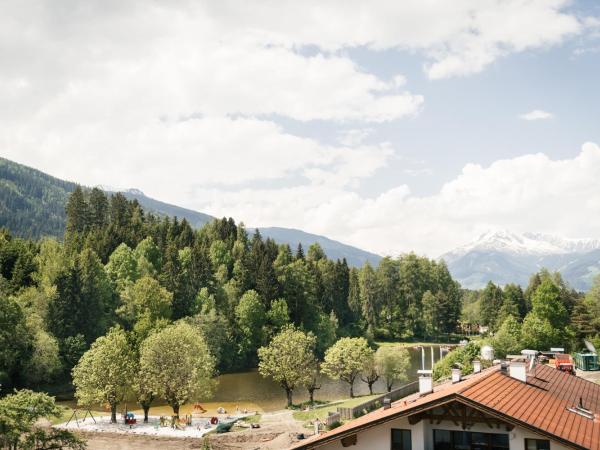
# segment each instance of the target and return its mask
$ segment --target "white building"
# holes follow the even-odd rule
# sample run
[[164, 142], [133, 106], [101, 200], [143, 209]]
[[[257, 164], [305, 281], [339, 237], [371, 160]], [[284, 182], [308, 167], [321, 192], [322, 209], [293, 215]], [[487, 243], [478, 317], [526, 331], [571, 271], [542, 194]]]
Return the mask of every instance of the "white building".
[[581, 449], [600, 450], [600, 422], [595, 412], [600, 410], [600, 385], [582, 379], [548, 366], [537, 366], [534, 373], [527, 373], [528, 367], [525, 360], [513, 360], [507, 368], [496, 366], [462, 379], [455, 376], [454, 381], [437, 386], [432, 390], [429, 380], [420, 380], [420, 392], [347, 423], [333, 430], [300, 442], [291, 448], [295, 450], [335, 450], [345, 448], [357, 450], [548, 450]]

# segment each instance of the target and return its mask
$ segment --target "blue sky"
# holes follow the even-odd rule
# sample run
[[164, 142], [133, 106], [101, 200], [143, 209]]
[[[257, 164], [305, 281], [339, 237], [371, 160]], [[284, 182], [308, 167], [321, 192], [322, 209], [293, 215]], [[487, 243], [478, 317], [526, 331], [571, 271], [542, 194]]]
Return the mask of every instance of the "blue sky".
[[[367, 180], [361, 188], [366, 195], [375, 195], [401, 181], [408, 184], [416, 194], [425, 195], [434, 194], [444, 183], [453, 179], [467, 162], [488, 165], [497, 160], [541, 151], [554, 159], [574, 158], [580, 151], [580, 146], [587, 141], [600, 142], [600, 32], [567, 40], [559, 45], [510, 55], [499, 59], [482, 72], [472, 76], [430, 81], [423, 69], [422, 55], [395, 50], [371, 51], [367, 48], [353, 49], [347, 53], [363, 69], [387, 80], [399, 72], [406, 76], [409, 90], [424, 95], [426, 102], [420, 113], [414, 118], [367, 126], [373, 130], [366, 142], [390, 141], [402, 156], [379, 172], [378, 176]], [[342, 126], [337, 123], [291, 123], [281, 120], [284, 127], [294, 133], [303, 133], [334, 142], [341, 130], [361, 124]], [[589, 2], [573, 3], [570, 9], [582, 15], [600, 16], [600, 5]], [[524, 121], [518, 116], [538, 108], [551, 113], [555, 116], [549, 120]], [[414, 172], [402, 173], [408, 164]]]
[[572, 237], [600, 237], [600, 121], [600, 4], [590, 1], [540, 0], [373, 1], [367, 5], [360, 1], [192, 2], [93, 1], [82, 3], [61, 0], [56, 8], [36, 0], [7, 2], [0, 26], [0, 155], [83, 184], [142, 189], [152, 197], [220, 216], [231, 216], [251, 226], [287, 226], [321, 234], [385, 255], [412, 251], [435, 257], [491, 229], [552, 233]]

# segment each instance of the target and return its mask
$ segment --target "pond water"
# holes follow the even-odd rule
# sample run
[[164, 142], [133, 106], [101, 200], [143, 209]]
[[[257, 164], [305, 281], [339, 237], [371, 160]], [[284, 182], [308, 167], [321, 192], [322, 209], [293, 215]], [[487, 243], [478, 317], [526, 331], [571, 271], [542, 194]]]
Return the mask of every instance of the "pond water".
[[[262, 377], [256, 369], [243, 372], [219, 375], [217, 388], [213, 397], [199, 403], [211, 413], [220, 407], [224, 407], [228, 412], [235, 412], [237, 408], [250, 411], [272, 411], [284, 408], [286, 404], [285, 392], [279, 385], [270, 379]], [[321, 375], [321, 388], [315, 392], [315, 400], [337, 400], [349, 397], [349, 387], [348, 383], [333, 380]], [[408, 347], [411, 359], [411, 366], [409, 372], [409, 381], [415, 381], [417, 377], [417, 370], [422, 369], [423, 353], [420, 347]], [[425, 369], [431, 369], [432, 363], [432, 352], [434, 361], [438, 361], [440, 357], [440, 345], [424, 346], [424, 356]], [[158, 402], [151, 409], [151, 415], [171, 415], [171, 408]], [[365, 395], [369, 393], [367, 384], [357, 379], [354, 386], [355, 395]], [[294, 393], [294, 403], [299, 403], [308, 400], [308, 392], [303, 388], [299, 388]], [[374, 384], [374, 392], [384, 392], [386, 387], [382, 379]], [[181, 408], [181, 414], [188, 414], [193, 412], [193, 405], [186, 405]]]
[[[259, 405], [264, 410], [282, 409], [286, 402], [284, 390], [275, 382], [260, 375], [257, 370], [238, 373], [224, 374], [219, 377], [219, 384], [211, 403], [220, 401], [231, 403], [244, 400]], [[315, 399], [322, 400], [335, 400], [349, 397], [349, 387], [348, 383], [332, 380], [325, 376], [321, 376], [321, 389], [315, 392]], [[422, 361], [422, 353], [420, 348], [408, 348], [411, 358], [411, 366], [409, 372], [409, 378], [411, 382], [417, 379], [417, 370], [421, 369]], [[425, 347], [425, 369], [431, 369], [431, 352], [433, 351], [435, 362], [440, 358], [440, 346], [435, 346]], [[299, 403], [308, 400], [308, 392], [301, 387], [294, 392], [294, 403]], [[354, 388], [355, 395], [364, 395], [369, 393], [367, 384], [357, 379]], [[383, 380], [378, 380], [374, 386], [374, 392], [385, 392], [385, 384]]]

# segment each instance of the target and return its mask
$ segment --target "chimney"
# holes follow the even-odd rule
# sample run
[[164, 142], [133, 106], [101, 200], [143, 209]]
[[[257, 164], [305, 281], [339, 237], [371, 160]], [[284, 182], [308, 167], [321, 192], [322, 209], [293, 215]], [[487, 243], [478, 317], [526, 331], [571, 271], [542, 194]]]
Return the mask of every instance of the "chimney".
[[452, 383], [457, 383], [461, 381], [461, 369], [459, 368], [454, 368], [451, 370], [452, 376]]
[[386, 396], [383, 400], [383, 410], [391, 408], [391, 398], [387, 397]]
[[479, 360], [474, 360], [473, 363], [473, 373], [480, 373], [481, 371], [481, 361]]
[[430, 393], [433, 391], [432, 370], [418, 370], [419, 378], [419, 395], [425, 395]]
[[512, 359], [509, 364], [509, 373], [510, 377], [514, 378], [520, 381], [525, 382], [527, 381], [527, 361], [524, 359]]

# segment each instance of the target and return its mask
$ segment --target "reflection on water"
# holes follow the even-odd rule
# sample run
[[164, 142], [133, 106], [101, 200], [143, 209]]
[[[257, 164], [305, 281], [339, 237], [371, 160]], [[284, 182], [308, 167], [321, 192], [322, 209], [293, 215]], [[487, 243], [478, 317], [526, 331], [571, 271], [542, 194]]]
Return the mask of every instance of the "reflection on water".
[[[285, 408], [286, 400], [284, 390], [276, 383], [270, 379], [264, 378], [256, 370], [220, 375], [218, 386], [213, 397], [201, 402], [202, 406], [211, 413], [221, 406], [225, 408], [229, 413], [235, 413], [236, 409], [254, 411], [272, 411]], [[337, 400], [349, 397], [349, 385], [341, 381], [334, 381], [322, 375], [321, 381], [321, 389], [315, 392], [315, 400]], [[422, 352], [420, 348], [408, 348], [411, 359], [411, 366], [409, 372], [409, 381], [416, 380], [417, 370], [421, 369], [422, 361]], [[440, 359], [440, 346], [426, 346], [425, 351], [425, 369], [431, 369], [431, 354], [433, 349], [434, 362]], [[171, 409], [157, 402], [151, 409], [151, 415], [171, 415]], [[294, 403], [299, 403], [308, 400], [308, 392], [303, 388], [298, 388], [294, 393]], [[363, 395], [368, 394], [368, 386], [364, 382], [357, 380], [354, 387], [355, 395]], [[374, 386], [374, 392], [385, 392], [385, 386], [383, 381], [379, 380]], [[188, 414], [192, 412], [192, 405], [187, 405], [181, 408], [181, 414]]]

